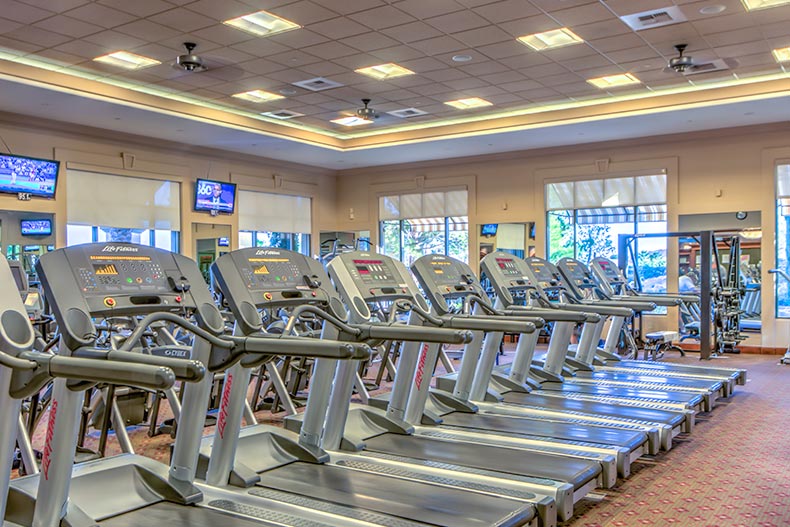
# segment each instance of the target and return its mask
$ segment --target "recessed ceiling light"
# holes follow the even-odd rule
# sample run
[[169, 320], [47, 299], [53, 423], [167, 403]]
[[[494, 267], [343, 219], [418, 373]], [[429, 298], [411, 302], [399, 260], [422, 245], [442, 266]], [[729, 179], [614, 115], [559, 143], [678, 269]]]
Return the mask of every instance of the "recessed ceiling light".
[[471, 61], [473, 57], [470, 55], [462, 54], [458, 54], [460, 55], [454, 55], [452, 58], [453, 61], [458, 62], [466, 62]]
[[160, 64], [162, 63], [154, 59], [135, 54], [127, 51], [118, 51], [109, 54], [94, 58], [93, 60], [99, 62], [132, 70], [136, 70]]
[[642, 82], [633, 75], [629, 73], [630, 74], [619, 74], [604, 76], [587, 80], [587, 82], [599, 88], [603, 89], [628, 85], [638, 84]]
[[250, 91], [241, 93], [233, 94], [232, 97], [238, 98], [256, 103], [260, 103], [275, 100], [281, 99], [285, 98], [281, 95], [269, 92], [262, 90], [252, 90]]
[[713, 4], [715, 5], [706, 6], [699, 9], [699, 14], [709, 15], [718, 14], [726, 10], [726, 6], [719, 4]]
[[786, 62], [790, 61], [790, 45], [789, 47], [779, 48], [772, 50], [772, 54], [777, 62]]
[[301, 28], [301, 26], [295, 23], [272, 14], [265, 11], [261, 11], [253, 13], [222, 22], [225, 24], [258, 36], [269, 36], [291, 30]]
[[483, 107], [487, 106], [491, 106], [493, 103], [478, 97], [474, 97], [470, 98], [466, 98], [452, 101], [448, 101], [444, 103], [458, 109], [469, 109]]
[[363, 125], [372, 123], [372, 121], [355, 116], [349, 116], [332, 120], [330, 122], [337, 124], [350, 127]]
[[537, 51], [562, 47], [575, 44], [582, 43], [584, 40], [567, 28], [559, 28], [561, 29], [552, 30], [534, 34], [518, 37], [517, 40], [522, 43]]
[[372, 77], [378, 80], [383, 80], [416, 74], [413, 71], [393, 63], [388, 63], [357, 69], [356, 68], [355, 72]]
[[742, 0], [742, 2], [748, 11], [781, 6], [784, 5], [790, 4], [790, 0]]

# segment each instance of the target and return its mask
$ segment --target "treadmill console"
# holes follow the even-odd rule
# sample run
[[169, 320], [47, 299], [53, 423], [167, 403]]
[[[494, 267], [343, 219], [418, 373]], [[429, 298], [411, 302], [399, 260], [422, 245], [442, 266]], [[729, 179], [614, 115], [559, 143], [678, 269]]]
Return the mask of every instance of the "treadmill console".
[[155, 312], [195, 312], [198, 324], [206, 330], [219, 334], [225, 329], [222, 318], [195, 262], [187, 257], [152, 247], [125, 243], [110, 242], [80, 245], [64, 248], [42, 255], [36, 264], [38, 275], [61, 332], [70, 348], [91, 344], [96, 332], [92, 319], [106, 317], [144, 315]]
[[440, 314], [446, 314], [450, 311], [446, 300], [457, 298], [463, 298], [473, 294], [488, 303], [488, 299], [479, 281], [470, 267], [466, 263], [451, 257], [443, 255], [425, 255], [415, 261], [411, 269], [425, 294], [436, 311]]
[[538, 293], [544, 301], [548, 301], [548, 295], [549, 293], [558, 295], [566, 291], [567, 288], [561, 274], [555, 265], [542, 258], [536, 257], [530, 257], [525, 260], [529, 272], [530, 279], [536, 286]]
[[585, 297], [585, 291], [589, 291], [597, 288], [597, 284], [593, 276], [588, 267], [576, 259], [570, 258], [563, 258], [558, 261], [556, 266], [564, 277], [565, 283], [575, 296], [580, 299]]
[[352, 313], [354, 322], [368, 321], [371, 315], [368, 304], [374, 302], [403, 300], [416, 301], [424, 310], [428, 307], [413, 278], [403, 263], [388, 256], [371, 252], [353, 251], [337, 255], [327, 266], [327, 270], [341, 296]]
[[262, 327], [262, 320], [258, 309], [283, 307], [306, 304], [313, 304], [328, 307], [332, 315], [345, 320], [347, 316], [345, 309], [329, 278], [318, 261], [296, 252], [277, 248], [246, 248], [231, 252], [220, 257], [212, 264], [211, 271], [217, 285], [242, 328], [244, 335], [259, 331]]
[[598, 279], [601, 285], [608, 294], [614, 294], [616, 290], [625, 285], [625, 280], [620, 270], [614, 262], [606, 258], [599, 257], [591, 260], [590, 265], [591, 270]]
[[496, 251], [485, 256], [480, 262], [481, 272], [489, 279], [496, 290], [497, 295], [506, 306], [512, 306], [515, 302], [514, 293], [525, 291], [531, 291], [535, 289], [528, 274], [524, 260], [506, 252]]

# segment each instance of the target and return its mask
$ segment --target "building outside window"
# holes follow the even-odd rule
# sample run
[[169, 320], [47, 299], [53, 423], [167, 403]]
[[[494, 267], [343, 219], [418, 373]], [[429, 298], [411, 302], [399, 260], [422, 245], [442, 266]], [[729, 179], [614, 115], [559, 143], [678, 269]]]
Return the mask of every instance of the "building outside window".
[[[776, 167], [776, 267], [790, 274], [790, 164], [781, 164]], [[778, 274], [775, 279], [775, 314], [777, 318], [790, 318], [790, 283]]]

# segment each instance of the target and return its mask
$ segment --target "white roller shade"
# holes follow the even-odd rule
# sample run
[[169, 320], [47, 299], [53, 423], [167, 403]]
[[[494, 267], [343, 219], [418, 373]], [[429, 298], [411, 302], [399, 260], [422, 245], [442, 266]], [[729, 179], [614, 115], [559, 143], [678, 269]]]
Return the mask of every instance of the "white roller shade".
[[636, 196], [636, 204], [655, 204], [666, 203], [667, 199], [667, 179], [665, 174], [658, 174], [660, 175], [640, 176], [635, 178]]
[[576, 208], [587, 208], [600, 207], [603, 202], [603, 180], [591, 180], [589, 181], [577, 181], [574, 185], [574, 199]]
[[[665, 174], [644, 176], [600, 179], [596, 180], [584, 180], [572, 182], [547, 183], [545, 187], [546, 195], [546, 210], [595, 209], [599, 208], [626, 207], [637, 205], [665, 204], [667, 195], [666, 184], [667, 179]], [[790, 176], [788, 178], [788, 191], [790, 191]]]
[[608, 207], [629, 206], [634, 204], [634, 178], [619, 178], [605, 179], [604, 183], [603, 200], [602, 205]]
[[418, 194], [408, 194], [379, 197], [379, 221], [392, 220], [428, 218], [433, 218], [453, 216], [466, 216], [468, 212], [468, 193], [465, 189], [460, 191], [430, 192]]
[[574, 186], [573, 182], [563, 182], [561, 183], [551, 183], [546, 185], [546, 206], [547, 210], [555, 210], [574, 209]]
[[790, 165], [787, 164], [783, 165], [778, 165], [776, 169], [777, 185], [777, 198], [786, 198], [790, 197]]
[[180, 184], [175, 182], [114, 175], [73, 170], [67, 170], [67, 216], [69, 224], [138, 229], [158, 229], [180, 231]]
[[240, 231], [264, 231], [294, 233], [311, 233], [311, 201], [310, 197], [293, 196], [247, 191], [239, 191], [239, 203], [238, 207]]

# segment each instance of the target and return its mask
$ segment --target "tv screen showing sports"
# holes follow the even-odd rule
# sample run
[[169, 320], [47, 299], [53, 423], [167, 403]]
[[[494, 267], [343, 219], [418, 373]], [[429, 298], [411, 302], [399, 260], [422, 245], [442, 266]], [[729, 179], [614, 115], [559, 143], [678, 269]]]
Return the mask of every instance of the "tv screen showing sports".
[[50, 219], [29, 219], [27, 220], [21, 220], [20, 223], [21, 234], [24, 236], [47, 236], [52, 234], [52, 227]]
[[194, 211], [214, 211], [226, 213], [233, 213], [235, 206], [236, 188], [236, 184], [215, 181], [198, 179], [196, 182], [195, 193], [195, 200]]
[[53, 198], [55, 194], [59, 163], [55, 161], [18, 156], [0, 154], [0, 192], [17, 194], [22, 193], [28, 193], [35, 196]]
[[219, 237], [218, 240], [217, 245], [220, 247], [229, 247], [230, 243], [229, 238], [225, 237]]
[[481, 226], [481, 235], [484, 236], [495, 236], [497, 232], [498, 226], [498, 224], [485, 224]]

